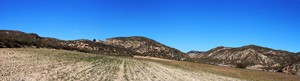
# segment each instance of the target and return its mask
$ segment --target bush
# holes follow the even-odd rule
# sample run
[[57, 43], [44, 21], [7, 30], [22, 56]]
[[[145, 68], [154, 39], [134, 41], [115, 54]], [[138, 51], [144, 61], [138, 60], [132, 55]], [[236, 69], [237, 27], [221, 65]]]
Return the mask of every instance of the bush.
[[237, 63], [236, 66], [238, 68], [246, 68], [248, 66], [244, 63]]

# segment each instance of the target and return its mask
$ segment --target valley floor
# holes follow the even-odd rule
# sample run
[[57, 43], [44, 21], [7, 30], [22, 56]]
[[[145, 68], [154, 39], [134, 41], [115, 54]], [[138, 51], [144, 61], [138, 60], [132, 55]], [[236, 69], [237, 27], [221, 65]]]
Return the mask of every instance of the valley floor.
[[[199, 65], [187, 62], [178, 61], [156, 58], [148, 59], [150, 58], [139, 56], [134, 58], [124, 57], [108, 56], [92, 54], [70, 51], [61, 50], [45, 49], [21, 48], [2, 48], [0, 51], [0, 81], [18, 81], [22, 80], [29, 81], [57, 81], [66, 80], [101, 81], [218, 81], [231, 81], [250, 80], [254, 80], [247, 78], [239, 77], [235, 75], [229, 75], [225, 73], [220, 73], [214, 71], [217, 68], [207, 69], [213, 66], [209, 65]], [[235, 71], [239, 72], [241, 70], [234, 70], [237, 68], [229, 69], [226, 67], [215, 66], [219, 69], [223, 69], [231, 71]], [[291, 79], [284, 79], [285, 75], [282, 80], [295, 80], [300, 79], [291, 75], [287, 75], [293, 77], [285, 77]], [[243, 76], [247, 76], [249, 75], [241, 74], [237, 73], [237, 75]], [[263, 78], [258, 80], [269, 80], [267, 76], [266, 79]], [[276, 80], [280, 80], [282, 79], [273, 79]], [[225, 71], [219, 71], [222, 72], [227, 72]], [[203, 68], [207, 66], [207, 68]], [[250, 77], [252, 76], [250, 73]]]
[[96, 81], [114, 80], [117, 81], [160, 81], [158, 80], [165, 81], [192, 81], [203, 80], [207, 81], [211, 80], [215, 81], [216, 80], [228, 81], [229, 80], [241, 80], [235, 78], [227, 77], [199, 71], [191, 71], [178, 68], [150, 61], [134, 59], [132, 58], [123, 57], [107, 56], [91, 54], [61, 50], [39, 49], [28, 49], [20, 48], [18, 49], [15, 48], [11, 49], [0, 49], [0, 79], [5, 81], [10, 80], [40, 81], [44, 81], [49, 80], [51, 81], [56, 80], [73, 80]]

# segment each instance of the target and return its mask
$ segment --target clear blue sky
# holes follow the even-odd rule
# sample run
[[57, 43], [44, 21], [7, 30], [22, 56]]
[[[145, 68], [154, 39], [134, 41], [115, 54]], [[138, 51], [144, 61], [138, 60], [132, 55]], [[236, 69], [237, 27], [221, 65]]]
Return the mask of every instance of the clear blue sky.
[[17, 30], [29, 33], [36, 33], [44, 37], [52, 37], [65, 40], [86, 39], [92, 40], [94, 38], [102, 40], [113, 37], [128, 36], [142, 36], [150, 38], [164, 44], [178, 49], [184, 52], [195, 50], [206, 51], [218, 46], [237, 47], [252, 44], [275, 49], [280, 49], [295, 52], [300, 52], [300, 0], [0, 0], [0, 29], [11, 30]]

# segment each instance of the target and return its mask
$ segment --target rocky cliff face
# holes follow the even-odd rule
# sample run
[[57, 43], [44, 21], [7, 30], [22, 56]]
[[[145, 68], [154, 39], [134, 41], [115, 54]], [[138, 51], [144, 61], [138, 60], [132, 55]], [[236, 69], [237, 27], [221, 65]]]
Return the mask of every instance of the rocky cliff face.
[[120, 37], [108, 39], [104, 41], [105, 44], [110, 45], [116, 46], [123, 47], [127, 49], [129, 49], [139, 53], [143, 55], [158, 57], [167, 58], [171, 59], [184, 60], [188, 58], [188, 55], [176, 49], [166, 46], [151, 39], [143, 37], [135, 36], [133, 37]]
[[219, 47], [213, 49], [206, 52], [200, 54], [196, 56], [196, 58], [201, 59], [209, 59], [214, 62], [232, 65], [234, 65], [238, 63], [243, 63], [248, 65], [248, 67], [255, 68], [271, 69], [280, 70], [283, 66], [292, 62], [300, 58], [299, 54], [297, 54], [285, 51], [279, 50], [275, 50], [258, 46], [252, 45], [248, 45], [250, 46], [244, 46], [239, 48]]

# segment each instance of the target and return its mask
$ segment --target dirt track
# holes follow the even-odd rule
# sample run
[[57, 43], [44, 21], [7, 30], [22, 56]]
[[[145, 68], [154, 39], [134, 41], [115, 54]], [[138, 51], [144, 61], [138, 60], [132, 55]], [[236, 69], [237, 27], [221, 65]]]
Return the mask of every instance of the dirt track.
[[215, 81], [217, 80], [222, 81], [235, 80], [239, 80], [239, 79], [217, 75], [209, 73], [198, 71], [192, 71], [183, 69], [154, 62], [150, 61], [142, 60], [138, 60], [130, 58], [118, 57], [106, 56], [90, 54], [60, 50], [38, 49], [0, 49], [0, 81], [14, 80], [37, 81], [50, 81], [57, 80], [55, 81], [68, 80], [75, 80], [98, 81], [108, 80], [121, 81], [128, 81], [126, 80], [135, 81]]

